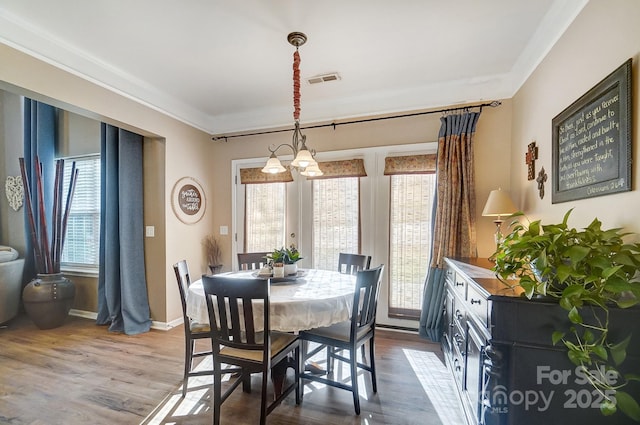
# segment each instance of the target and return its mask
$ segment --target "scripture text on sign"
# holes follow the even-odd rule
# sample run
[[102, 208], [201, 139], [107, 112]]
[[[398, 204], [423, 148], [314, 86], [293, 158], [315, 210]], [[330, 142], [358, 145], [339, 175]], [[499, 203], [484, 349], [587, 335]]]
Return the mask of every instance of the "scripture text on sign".
[[552, 203], [562, 202], [631, 190], [631, 143], [630, 120], [631, 115], [630, 84], [631, 60], [629, 60], [561, 113], [553, 119], [553, 165], [553, 181]]

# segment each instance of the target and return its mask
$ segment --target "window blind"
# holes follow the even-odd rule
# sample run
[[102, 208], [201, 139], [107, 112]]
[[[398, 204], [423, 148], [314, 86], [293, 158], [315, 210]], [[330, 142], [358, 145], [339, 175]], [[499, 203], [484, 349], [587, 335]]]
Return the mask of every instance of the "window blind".
[[348, 160], [332, 161], [319, 162], [318, 165], [323, 172], [323, 176], [306, 177], [310, 180], [314, 180], [338, 178], [351, 177], [363, 177], [367, 176], [363, 159], [352, 159]]
[[431, 174], [436, 172], [437, 159], [436, 154], [424, 154], [420, 155], [385, 157], [385, 164], [384, 175], [413, 174]]
[[240, 168], [240, 184], [260, 184], [280, 182], [292, 182], [293, 180], [290, 168], [285, 166], [286, 172], [275, 174], [261, 172], [262, 168]]
[[64, 194], [63, 206], [67, 204], [67, 191], [72, 167], [74, 160], [78, 171], [78, 177], [67, 224], [66, 237], [61, 260], [63, 265], [75, 265], [97, 267], [99, 263], [100, 211], [100, 156], [91, 156], [89, 157], [69, 158], [65, 159], [63, 180]]

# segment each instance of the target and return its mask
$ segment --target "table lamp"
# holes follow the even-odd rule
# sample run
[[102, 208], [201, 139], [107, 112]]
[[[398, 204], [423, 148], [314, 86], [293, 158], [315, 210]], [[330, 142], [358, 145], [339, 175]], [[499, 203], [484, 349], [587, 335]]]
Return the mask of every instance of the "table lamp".
[[510, 215], [516, 212], [517, 209], [512, 201], [508, 192], [499, 189], [491, 191], [484, 207], [482, 214], [484, 216], [489, 216], [498, 217], [493, 221], [496, 225], [495, 241], [496, 245], [496, 252], [502, 240], [501, 225], [503, 222], [502, 217]]

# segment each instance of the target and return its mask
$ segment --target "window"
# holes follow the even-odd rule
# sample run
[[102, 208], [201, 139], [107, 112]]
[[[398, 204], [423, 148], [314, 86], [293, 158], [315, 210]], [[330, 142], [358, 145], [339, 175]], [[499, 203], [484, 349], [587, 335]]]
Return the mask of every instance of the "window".
[[435, 174], [408, 174], [404, 175], [391, 175], [390, 224], [390, 245], [389, 249], [390, 265], [389, 315], [400, 316], [418, 317], [422, 302], [422, 292], [428, 267], [431, 248], [431, 234], [433, 202], [436, 178]]
[[[265, 252], [294, 243], [303, 257], [298, 267], [337, 270], [338, 254], [344, 252], [371, 255], [371, 266], [385, 265], [378, 307], [377, 323], [402, 327], [416, 327], [429, 260], [432, 204], [434, 196], [437, 142], [386, 146], [319, 152], [316, 158], [324, 174], [321, 178], [307, 178], [296, 171], [279, 174], [266, 174], [261, 172], [265, 159], [241, 159], [232, 161], [235, 176], [232, 227], [235, 236], [232, 240], [232, 252]], [[265, 235], [274, 235], [271, 239]]]
[[[87, 156], [74, 158], [65, 158], [63, 188], [68, 188], [72, 165], [75, 160], [78, 176], [67, 224], [65, 243], [63, 249], [61, 261], [62, 266], [73, 267], [82, 267], [97, 268], [99, 264], [100, 218], [100, 156]], [[64, 205], [68, 194], [64, 193], [65, 198]]]
[[329, 270], [337, 270], [339, 252], [359, 253], [360, 241], [359, 181], [359, 177], [349, 177], [347, 178], [338, 178], [314, 180], [312, 185], [313, 223], [313, 268]]
[[245, 252], [266, 252], [284, 246], [286, 214], [286, 190], [285, 183], [264, 183], [262, 184], [246, 184], [245, 191]]

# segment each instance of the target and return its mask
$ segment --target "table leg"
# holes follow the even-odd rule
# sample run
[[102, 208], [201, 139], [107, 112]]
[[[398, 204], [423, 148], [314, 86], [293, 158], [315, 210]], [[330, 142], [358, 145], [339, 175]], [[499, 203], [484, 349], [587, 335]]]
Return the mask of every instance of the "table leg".
[[281, 395], [286, 377], [286, 371], [288, 367], [293, 367], [293, 358], [287, 357], [279, 362], [279, 363], [272, 367], [271, 374], [271, 378], [274, 390], [274, 399]]

